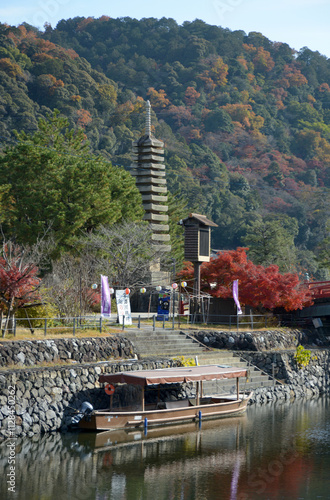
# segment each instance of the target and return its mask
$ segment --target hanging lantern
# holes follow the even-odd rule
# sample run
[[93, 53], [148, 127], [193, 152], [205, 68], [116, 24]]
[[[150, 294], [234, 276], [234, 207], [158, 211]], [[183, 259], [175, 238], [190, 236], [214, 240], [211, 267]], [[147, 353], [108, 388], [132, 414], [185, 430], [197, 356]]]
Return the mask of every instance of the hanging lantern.
[[185, 288], [186, 286], [187, 288], [187, 282], [183, 281], [182, 283], [181, 281], [181, 287]]
[[114, 293], [114, 289], [112, 288], [109, 289], [110, 294], [113, 294]]
[[97, 289], [98, 285], [96, 284], [92, 284], [91, 287], [93, 290]]
[[156, 288], [156, 292], [157, 290], [158, 292], [162, 290], [162, 287], [161, 286], [157, 286]]
[[141, 294], [146, 293], [146, 288], [141, 288], [140, 291], [140, 293], [143, 293]]
[[128, 295], [130, 294], [130, 289], [128, 288], [125, 289], [125, 294]]
[[172, 285], [171, 285], [174, 290], [178, 287], [178, 284], [176, 283], [172, 283]]

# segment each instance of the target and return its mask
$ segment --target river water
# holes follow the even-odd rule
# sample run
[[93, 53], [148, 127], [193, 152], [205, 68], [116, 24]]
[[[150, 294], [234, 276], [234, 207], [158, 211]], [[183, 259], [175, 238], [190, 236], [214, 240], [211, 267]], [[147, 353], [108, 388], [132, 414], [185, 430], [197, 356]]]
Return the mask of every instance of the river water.
[[[165, 431], [149, 430], [146, 436], [141, 432], [111, 434], [96, 434], [75, 433], [62, 435], [58, 433], [42, 436], [12, 440], [0, 444], [0, 463], [1, 471], [0, 498], [16, 500], [208, 500], [300, 499], [305, 500], [330, 499], [330, 398], [319, 398], [314, 400], [289, 402], [249, 407], [245, 416], [202, 423], [200, 429], [198, 424], [189, 424], [185, 428], [173, 427]], [[15, 443], [15, 462], [12, 471], [15, 492], [8, 490], [9, 457], [11, 457], [13, 443]]]

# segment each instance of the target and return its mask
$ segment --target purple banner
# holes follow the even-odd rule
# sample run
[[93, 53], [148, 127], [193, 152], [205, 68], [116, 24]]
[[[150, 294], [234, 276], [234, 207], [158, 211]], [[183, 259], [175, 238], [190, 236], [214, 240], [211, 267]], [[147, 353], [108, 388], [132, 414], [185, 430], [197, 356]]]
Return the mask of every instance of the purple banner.
[[237, 306], [237, 314], [242, 314], [242, 312], [238, 297], [238, 280], [234, 280], [233, 283], [233, 297], [235, 302]]
[[108, 277], [106, 276], [101, 275], [101, 315], [104, 317], [110, 317], [111, 313], [111, 297], [110, 290], [108, 282]]

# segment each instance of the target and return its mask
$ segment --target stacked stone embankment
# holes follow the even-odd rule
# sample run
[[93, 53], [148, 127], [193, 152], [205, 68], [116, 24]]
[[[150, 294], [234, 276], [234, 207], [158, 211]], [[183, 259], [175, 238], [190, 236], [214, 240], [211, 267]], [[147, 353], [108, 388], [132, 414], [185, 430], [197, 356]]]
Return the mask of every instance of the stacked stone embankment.
[[[177, 365], [176, 361], [162, 357], [137, 360], [133, 344], [122, 336], [110, 337], [100, 338], [5, 342], [0, 343], [0, 364], [3, 368], [0, 372], [0, 439], [20, 436], [67, 430], [75, 410], [85, 401], [91, 402], [95, 409], [109, 407], [109, 399], [98, 381], [101, 373], [112, 373], [120, 371], [163, 368]], [[295, 359], [296, 346], [304, 340], [310, 341], [302, 331], [283, 332], [279, 331], [252, 333], [213, 332], [195, 332], [196, 338], [211, 347], [231, 348], [236, 354], [270, 375], [274, 375], [285, 384], [256, 388], [250, 404], [262, 404], [273, 401], [304, 397], [311, 397], [330, 392], [330, 356], [328, 348], [314, 346], [309, 365], [300, 369]], [[122, 403], [134, 398], [137, 394], [116, 390], [114, 404]], [[166, 399], [181, 397], [175, 389], [166, 394]], [[46, 362], [50, 366], [43, 366]]]
[[297, 329], [270, 329], [265, 331], [251, 332], [219, 331], [196, 331], [191, 333], [196, 339], [209, 347], [217, 349], [227, 349], [241, 351], [266, 351], [294, 349], [300, 344], [305, 345], [326, 346], [330, 345], [329, 341], [330, 337], [318, 336], [316, 332], [310, 332]]
[[[72, 367], [63, 367], [23, 369], [4, 371], [0, 372], [0, 439], [36, 434], [61, 430], [67, 430], [75, 413], [74, 409], [79, 409], [84, 401], [88, 401], [97, 409], [109, 407], [109, 398], [98, 382], [100, 374], [134, 370], [165, 368], [175, 366], [173, 360], [146, 360], [142, 362], [134, 360], [103, 362], [96, 364], [76, 365]], [[123, 399], [129, 401], [135, 394], [120, 392], [116, 396], [124, 403]], [[114, 399], [114, 407], [118, 401]], [[14, 416], [14, 428], [12, 425]]]
[[49, 339], [41, 340], [0, 342], [0, 367], [10, 366], [12, 367], [35, 366], [45, 363], [89, 363], [102, 360], [121, 358], [132, 358], [135, 354], [134, 348], [131, 342], [123, 337], [108, 336], [106, 337], [97, 337], [74, 339]]
[[74, 413], [70, 408], [79, 408], [82, 402], [86, 400], [101, 406], [108, 403], [104, 399], [104, 392], [99, 390], [98, 378], [101, 373], [132, 369], [132, 363], [136, 369], [141, 369], [140, 365], [136, 366], [136, 361], [122, 363], [113, 361], [119, 358], [128, 360], [137, 357], [131, 341], [121, 337], [109, 336], [80, 339], [52, 339], [25, 341], [5, 341], [0, 343], [0, 366], [11, 368], [0, 370], [0, 437], [10, 437], [10, 432], [14, 430], [15, 436], [36, 434], [62, 429], [66, 429]]
[[275, 401], [279, 399], [302, 398], [308, 398], [330, 393], [330, 351], [319, 348], [310, 348], [311, 357], [307, 366], [300, 368], [295, 358], [295, 351], [279, 352], [268, 353], [264, 352], [240, 352], [241, 356], [252, 364], [270, 375], [274, 374], [277, 379], [283, 381], [284, 385], [277, 385], [269, 389], [265, 388], [259, 388], [255, 391], [250, 404], [256, 403], [261, 404], [270, 401]]
[[[312, 332], [295, 329], [289, 330], [276, 329], [267, 331], [251, 332], [205, 331], [193, 332], [196, 339], [212, 348], [232, 350], [239, 356], [269, 375], [284, 383], [273, 387], [261, 387], [256, 389], [249, 404], [261, 404], [282, 399], [286, 399], [318, 396], [330, 392], [330, 352], [328, 348], [330, 337], [320, 336], [316, 331]], [[299, 344], [304, 345], [311, 351], [310, 361], [306, 367], [300, 367], [295, 358], [296, 349]]]

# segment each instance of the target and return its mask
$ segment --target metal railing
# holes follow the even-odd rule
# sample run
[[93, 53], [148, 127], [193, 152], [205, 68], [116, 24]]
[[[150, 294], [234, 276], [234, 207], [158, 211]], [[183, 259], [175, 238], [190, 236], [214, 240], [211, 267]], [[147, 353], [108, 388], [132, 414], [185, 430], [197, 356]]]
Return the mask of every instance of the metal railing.
[[[110, 326], [112, 322], [106, 320], [101, 316], [76, 316], [78, 317], [36, 318], [14, 318], [11, 327], [6, 330], [15, 336], [19, 327], [30, 330], [32, 334], [36, 331], [43, 331], [46, 338], [48, 332], [54, 333], [58, 332], [73, 333], [74, 336], [78, 330], [94, 329], [102, 333], [102, 330], [106, 327]], [[4, 331], [2, 327], [2, 337], [4, 337]]]
[[[99, 315], [87, 316], [48, 318], [17, 318], [13, 320], [11, 326], [7, 331], [15, 336], [18, 328], [28, 329], [33, 333], [36, 331], [43, 331], [45, 337], [50, 334], [63, 333], [72, 333], [74, 337], [78, 331], [91, 330], [95, 330], [101, 333], [112, 328], [123, 331], [127, 328], [148, 329], [156, 330], [161, 329], [179, 329], [199, 327], [216, 325], [229, 331], [234, 330], [240, 331], [246, 329], [251, 330], [283, 326], [282, 318], [274, 315], [255, 315], [251, 314], [247, 315], [208, 315], [207, 318], [199, 318], [197, 314], [189, 315], [165, 315], [161, 316], [154, 313], [134, 313], [130, 321], [125, 323], [125, 319], [120, 323], [118, 322], [116, 312], [109, 318], [105, 318]], [[294, 316], [290, 317], [286, 316], [284, 326], [299, 326], [297, 320]], [[5, 333], [2, 328], [2, 337]]]

